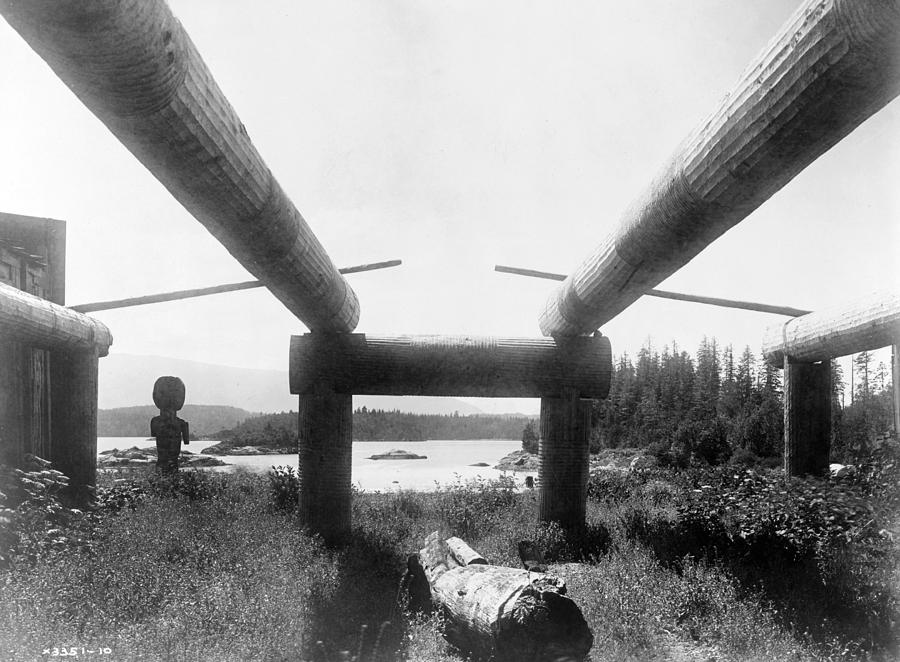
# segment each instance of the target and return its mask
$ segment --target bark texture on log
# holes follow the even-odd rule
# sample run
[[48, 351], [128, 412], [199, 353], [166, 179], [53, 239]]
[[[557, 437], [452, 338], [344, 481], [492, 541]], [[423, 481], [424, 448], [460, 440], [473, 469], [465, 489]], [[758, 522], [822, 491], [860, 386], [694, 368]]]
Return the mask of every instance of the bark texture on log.
[[785, 476], [799, 476], [808, 474], [822, 476], [828, 472], [831, 430], [831, 379], [830, 362], [812, 363], [801, 363], [786, 357], [784, 365], [784, 468]]
[[425, 547], [418, 554], [430, 587], [433, 602], [442, 609], [446, 618], [445, 635], [449, 642], [464, 651], [488, 658], [520, 662], [567, 659], [580, 660], [585, 658], [593, 643], [593, 636], [578, 606], [566, 595], [565, 583], [561, 579], [547, 574], [480, 563], [463, 566], [435, 531], [426, 541]]
[[581, 337], [556, 341], [552, 339], [500, 338], [465, 336], [417, 336], [375, 337], [362, 334], [332, 334], [312, 333], [292, 337], [290, 352], [290, 388], [292, 393], [311, 393], [323, 382], [338, 392], [357, 394], [504, 397], [539, 397], [546, 394], [559, 394], [564, 387], [576, 388], [584, 397], [604, 398], [608, 393], [612, 368], [610, 341], [603, 336]]
[[358, 321], [359, 309], [355, 294], [337, 270], [308, 225], [276, 181], [255, 148], [239, 118], [223, 94], [187, 34], [163, 0], [92, 0], [60, 2], [56, 0], [0, 0], [0, 12], [75, 94], [150, 171], [190, 213], [196, 217], [248, 271], [266, 284], [279, 300], [311, 329], [351, 331]]
[[298, 461], [299, 505], [301, 520], [312, 532], [320, 534], [328, 544], [340, 544], [351, 531], [352, 395], [334, 393], [323, 388], [316, 393], [300, 396], [298, 418]]
[[538, 322], [544, 335], [577, 335], [593, 331], [616, 316], [645, 293], [693, 259], [704, 248], [752, 212], [801, 171], [900, 92], [900, 38], [900, 1], [806, 0], [763, 51], [711, 116], [688, 138], [671, 161], [625, 213], [619, 226], [560, 286], [548, 300]]
[[813, 362], [822, 361], [863, 351], [878, 349], [900, 341], [900, 294], [889, 292], [878, 292], [862, 296], [847, 304], [830, 307], [768, 327], [764, 335], [762, 353], [771, 365], [781, 366], [786, 355], [797, 361]]
[[27, 293], [8, 285], [0, 283], [0, 332], [8, 339], [21, 341], [33, 346], [54, 350], [64, 349], [81, 350], [95, 350], [101, 356], [105, 356], [112, 341], [112, 337], [107, 327], [95, 319]]
[[539, 454], [539, 517], [542, 522], [554, 521], [566, 528], [577, 528], [585, 525], [587, 490], [589, 474], [589, 443], [591, 402], [579, 398], [579, 393], [567, 388], [559, 397], [543, 397], [541, 401]]

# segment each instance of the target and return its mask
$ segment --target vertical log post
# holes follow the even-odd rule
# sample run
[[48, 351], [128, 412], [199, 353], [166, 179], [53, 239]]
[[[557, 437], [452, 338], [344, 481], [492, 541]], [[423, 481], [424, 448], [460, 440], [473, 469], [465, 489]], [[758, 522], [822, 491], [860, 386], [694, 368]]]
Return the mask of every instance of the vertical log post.
[[337, 544], [349, 535], [351, 524], [352, 394], [338, 393], [324, 386], [313, 393], [299, 396], [299, 464], [298, 468], [299, 486], [299, 504], [302, 521], [312, 532], [320, 534], [328, 544]]
[[900, 438], [900, 344], [892, 344], [892, 398], [893, 412], [894, 434], [895, 438]]
[[808, 474], [823, 476], [828, 471], [831, 425], [831, 379], [830, 362], [810, 363], [798, 362], [785, 355], [784, 364], [784, 469], [786, 477]]
[[587, 487], [589, 462], [590, 400], [581, 400], [576, 389], [565, 387], [559, 397], [541, 397], [539, 456], [539, 517], [542, 522], [554, 521], [566, 528], [577, 528], [585, 525]]
[[71, 497], [77, 502], [86, 502], [89, 497], [88, 487], [96, 485], [97, 467], [97, 410], [98, 388], [98, 352], [96, 348], [83, 350], [55, 350], [50, 352], [51, 392], [52, 397], [51, 422], [51, 448], [50, 458], [55, 468], [68, 475]]

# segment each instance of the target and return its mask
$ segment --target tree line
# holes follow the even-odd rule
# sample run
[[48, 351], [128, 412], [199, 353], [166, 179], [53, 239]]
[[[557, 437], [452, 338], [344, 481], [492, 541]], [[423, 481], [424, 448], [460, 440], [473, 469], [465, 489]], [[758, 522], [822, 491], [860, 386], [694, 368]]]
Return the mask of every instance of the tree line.
[[[658, 352], [649, 342], [633, 358], [624, 353], [615, 361], [609, 396], [593, 405], [591, 442], [592, 450], [608, 447], [647, 447], [664, 462], [680, 465], [696, 462], [718, 464], [733, 458], [752, 461], [769, 459], [773, 464], [781, 458], [783, 445], [783, 396], [781, 371], [755, 356], [748, 346], [738, 355], [730, 344], [722, 347], [716, 339], [704, 338], [694, 357], [674, 343]], [[870, 353], [864, 352], [855, 357], [853, 374], [852, 403], [845, 403], [845, 388], [840, 364], [832, 361], [832, 457], [836, 460], [847, 460], [867, 450], [878, 437], [892, 428], [891, 400], [892, 392], [890, 370], [882, 363], [875, 365]]]
[[[352, 433], [354, 441], [423, 441], [431, 439], [452, 440], [503, 439], [511, 440], [518, 439], [529, 418], [525, 416], [475, 415], [461, 416], [457, 413], [446, 415], [414, 414], [395, 410], [389, 411], [362, 407], [353, 411]], [[250, 418], [231, 429], [218, 431], [214, 437], [235, 446], [251, 445], [278, 448], [290, 447], [295, 444], [298, 432], [298, 416], [296, 412], [283, 412]]]

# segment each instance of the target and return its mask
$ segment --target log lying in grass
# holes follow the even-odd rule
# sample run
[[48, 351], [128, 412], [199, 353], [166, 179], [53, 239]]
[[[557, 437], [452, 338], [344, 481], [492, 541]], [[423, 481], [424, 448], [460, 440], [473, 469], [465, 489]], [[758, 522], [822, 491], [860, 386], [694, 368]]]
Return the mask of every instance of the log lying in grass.
[[419, 552], [420, 562], [429, 585], [433, 603], [441, 609], [446, 619], [445, 636], [449, 642], [464, 651], [495, 660], [537, 661], [546, 660], [583, 660], [593, 644], [593, 636], [578, 606], [566, 595], [565, 583], [557, 577], [525, 570], [491, 565], [459, 538], [441, 539], [435, 531], [427, 539], [424, 548]]

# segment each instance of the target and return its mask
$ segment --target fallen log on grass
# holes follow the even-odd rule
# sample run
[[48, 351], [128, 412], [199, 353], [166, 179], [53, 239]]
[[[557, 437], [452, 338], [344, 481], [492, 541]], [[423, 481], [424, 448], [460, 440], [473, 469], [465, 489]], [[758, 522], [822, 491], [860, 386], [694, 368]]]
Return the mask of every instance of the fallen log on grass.
[[566, 595], [565, 583], [557, 577], [540, 572], [491, 565], [459, 538], [441, 539], [435, 531], [426, 540], [425, 546], [419, 553], [419, 560], [430, 589], [432, 602], [442, 611], [445, 619], [445, 636], [449, 642], [464, 651], [485, 658], [522, 661], [583, 660], [593, 644], [593, 636], [578, 606]]

